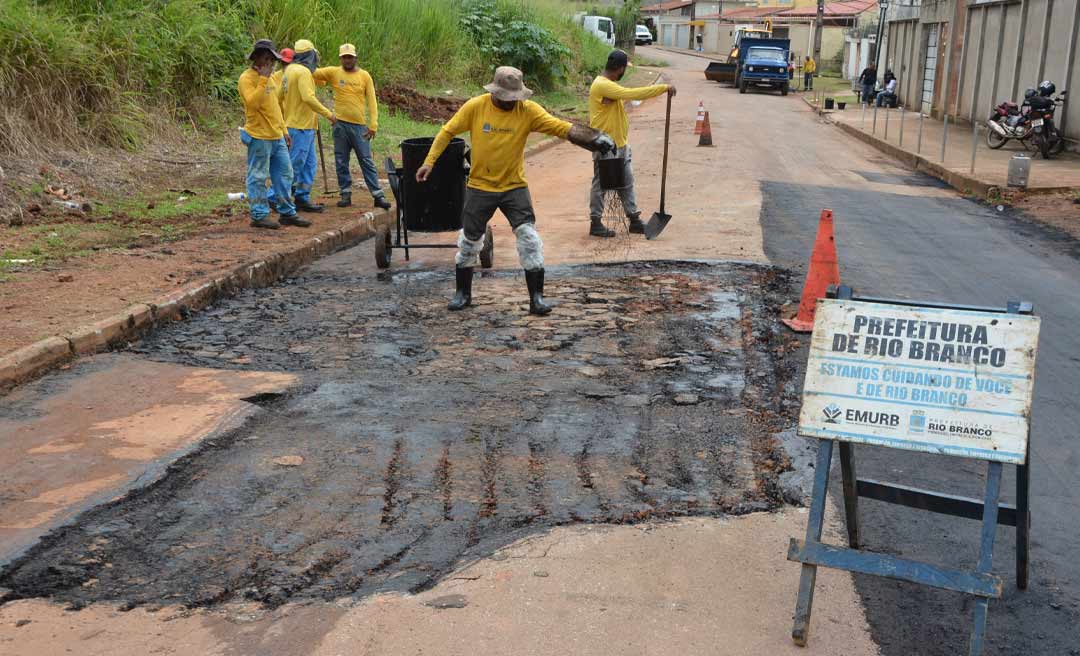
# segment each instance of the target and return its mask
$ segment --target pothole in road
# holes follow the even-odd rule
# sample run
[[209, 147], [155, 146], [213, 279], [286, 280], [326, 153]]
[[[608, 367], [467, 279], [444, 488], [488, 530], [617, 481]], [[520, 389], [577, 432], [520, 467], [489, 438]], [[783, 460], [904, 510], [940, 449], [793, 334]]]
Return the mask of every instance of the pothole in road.
[[570, 522], [622, 522], [767, 510], [781, 502], [775, 481], [784, 464], [771, 438], [796, 412], [795, 382], [782, 360], [793, 339], [779, 330], [775, 310], [790, 292], [788, 277], [766, 266], [643, 263], [549, 271], [548, 296], [559, 305], [550, 317], [529, 317], [521, 274], [488, 274], [474, 281], [475, 308], [453, 315], [445, 311], [447, 275], [393, 275], [384, 282], [322, 266], [282, 286], [244, 293], [184, 324], [174, 325], [135, 349], [149, 357], [206, 366], [305, 371], [305, 391], [279, 399], [254, 399], [265, 411], [227, 439], [183, 459], [160, 483], [83, 516], [74, 526], [56, 532], [2, 573], [0, 586], [11, 589], [10, 598], [49, 596], [78, 607], [91, 602], [204, 605], [247, 598], [275, 606], [291, 599], [425, 589], [463, 559], [477, 557], [528, 532]]

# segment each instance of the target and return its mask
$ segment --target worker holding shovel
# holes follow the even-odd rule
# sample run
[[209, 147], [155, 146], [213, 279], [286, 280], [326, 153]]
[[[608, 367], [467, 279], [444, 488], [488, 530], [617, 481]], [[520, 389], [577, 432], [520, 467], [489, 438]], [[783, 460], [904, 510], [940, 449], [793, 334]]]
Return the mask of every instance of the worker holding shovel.
[[629, 233], [644, 234], [645, 230], [636, 201], [631, 163], [631, 149], [628, 143], [629, 121], [623, 104], [628, 100], [643, 100], [667, 93], [674, 96], [676, 92], [674, 85], [661, 84], [637, 88], [624, 87], [617, 83], [624, 76], [628, 63], [628, 56], [624, 51], [614, 50], [609, 54], [604, 71], [596, 77], [590, 88], [589, 101], [590, 126], [611, 135], [618, 149], [612, 153], [594, 153], [594, 172], [590, 194], [589, 210], [590, 216], [590, 236], [609, 238], [615, 236], [615, 232], [604, 226], [602, 219], [604, 200], [600, 179], [600, 159], [623, 158], [626, 187], [617, 190], [626, 216], [629, 220]]
[[588, 150], [604, 152], [615, 150], [615, 142], [604, 132], [557, 119], [538, 104], [528, 100], [533, 92], [524, 85], [522, 72], [514, 67], [502, 66], [496, 69], [493, 82], [484, 87], [489, 93], [470, 99], [442, 128], [434, 140], [424, 164], [417, 170], [416, 179], [420, 184], [427, 180], [435, 164], [453, 137], [465, 132], [471, 132], [472, 162], [465, 198], [456, 259], [456, 292], [447, 309], [454, 311], [470, 306], [473, 272], [483, 248], [486, 225], [498, 208], [511, 224], [516, 238], [519, 259], [524, 270], [529, 294], [530, 314], [547, 315], [553, 308], [543, 300], [544, 272], [542, 242], [535, 228], [535, 217], [524, 171], [524, 149], [530, 132], [539, 132], [565, 139]]
[[337, 207], [351, 207], [351, 192], [352, 180], [349, 168], [351, 155], [355, 152], [360, 164], [366, 186], [373, 198], [376, 207], [386, 209], [391, 207], [380, 185], [377, 168], [372, 156], [370, 140], [375, 137], [378, 126], [378, 107], [373, 80], [370, 74], [357, 66], [357, 51], [353, 44], [346, 43], [339, 47], [340, 66], [318, 68], [313, 75], [315, 85], [329, 86], [333, 89], [334, 109], [338, 121], [333, 125], [334, 153], [340, 196]]
[[[318, 64], [318, 53], [311, 41], [302, 38], [295, 43], [293, 61], [285, 70], [279, 95], [283, 105], [285, 123], [291, 140], [290, 155], [294, 172], [293, 194], [296, 208], [301, 211], [318, 213], [323, 211], [323, 206], [312, 204], [310, 200], [311, 189], [317, 170], [317, 157], [315, 143], [318, 115], [322, 115], [334, 124], [337, 117], [316, 98], [313, 74]], [[310, 226], [311, 222], [301, 218], [286, 219], [283, 215], [281, 224], [304, 227]]]

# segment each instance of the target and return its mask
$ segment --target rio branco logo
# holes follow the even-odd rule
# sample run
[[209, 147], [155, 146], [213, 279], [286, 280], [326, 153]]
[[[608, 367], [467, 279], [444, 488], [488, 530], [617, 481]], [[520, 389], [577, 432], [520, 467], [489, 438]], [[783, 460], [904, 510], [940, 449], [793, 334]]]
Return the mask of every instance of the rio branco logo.
[[924, 411], [918, 410], [913, 411], [909, 419], [909, 425], [908, 429], [911, 434], [921, 434], [925, 432], [927, 419]]
[[825, 423], [829, 423], [836, 424], [840, 423], [839, 419], [842, 413], [842, 409], [836, 403], [831, 403], [822, 410], [825, 417]]

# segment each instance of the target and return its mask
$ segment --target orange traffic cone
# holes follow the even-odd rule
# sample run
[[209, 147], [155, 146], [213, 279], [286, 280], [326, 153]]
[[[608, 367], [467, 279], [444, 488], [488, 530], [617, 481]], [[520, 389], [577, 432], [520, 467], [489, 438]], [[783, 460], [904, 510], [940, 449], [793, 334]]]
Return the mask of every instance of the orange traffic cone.
[[837, 285], [841, 282], [834, 236], [833, 215], [831, 209], [824, 209], [821, 213], [817, 233], [800, 303], [797, 316], [783, 321], [788, 327], [797, 332], [811, 332], [813, 329], [817, 300], [823, 298], [829, 285]]
[[700, 134], [699, 142], [698, 146], [712, 146], [713, 144], [711, 134], [711, 128], [709, 118], [709, 112], [706, 111], [704, 115], [704, 119], [702, 128]]
[[699, 101], [699, 106], [698, 110], [694, 129], [693, 134], [701, 134], [702, 129], [704, 120], [705, 112], [703, 101]]

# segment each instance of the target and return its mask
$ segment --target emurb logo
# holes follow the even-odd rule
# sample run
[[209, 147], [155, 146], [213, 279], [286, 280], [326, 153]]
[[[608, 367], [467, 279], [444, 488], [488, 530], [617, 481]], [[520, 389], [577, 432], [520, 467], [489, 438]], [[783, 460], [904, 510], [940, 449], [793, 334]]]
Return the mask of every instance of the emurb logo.
[[841, 408], [833, 402], [823, 409], [823, 413], [826, 419], [824, 423], [832, 423], [836, 424], [841, 422], [837, 421], [842, 412]]

